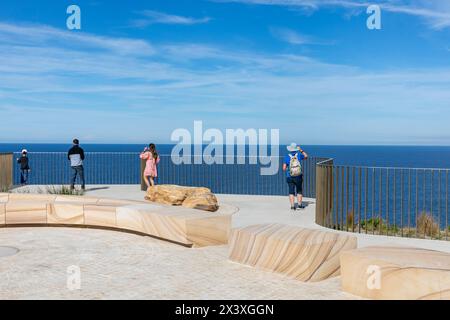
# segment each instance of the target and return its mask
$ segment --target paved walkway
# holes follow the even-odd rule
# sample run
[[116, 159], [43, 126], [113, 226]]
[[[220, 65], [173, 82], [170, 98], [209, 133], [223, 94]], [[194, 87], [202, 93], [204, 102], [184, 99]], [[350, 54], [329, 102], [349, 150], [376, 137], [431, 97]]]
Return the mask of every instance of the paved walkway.
[[[19, 252], [14, 255], [0, 258], [0, 299], [206, 299], [355, 299], [356, 297], [340, 292], [340, 277], [317, 283], [303, 283], [274, 274], [257, 270], [227, 261], [228, 247], [224, 246], [189, 249], [151, 238], [125, 233], [101, 230], [68, 228], [2, 228], [0, 232], [0, 246], [19, 248]], [[303, 211], [291, 212], [286, 197], [218, 195], [219, 201], [240, 208], [233, 218], [234, 227], [267, 222], [276, 222], [312, 228], [322, 228], [314, 224], [315, 203], [309, 198], [309, 206]], [[450, 242], [363, 235], [356, 235], [360, 246], [383, 244], [396, 244], [416, 246], [450, 252]], [[137, 186], [89, 186], [86, 195], [123, 199], [142, 200], [144, 195]], [[81, 273], [81, 290], [68, 290], [68, 269], [72, 266], [79, 266]]]

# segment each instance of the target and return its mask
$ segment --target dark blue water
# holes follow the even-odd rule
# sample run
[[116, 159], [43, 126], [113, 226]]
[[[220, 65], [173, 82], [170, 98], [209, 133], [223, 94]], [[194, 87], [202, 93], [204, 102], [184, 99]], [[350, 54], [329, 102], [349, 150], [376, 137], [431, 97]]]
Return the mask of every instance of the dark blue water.
[[[450, 168], [450, 147], [444, 146], [310, 146], [304, 145], [304, 150], [308, 152], [310, 156], [319, 157], [331, 157], [335, 159], [335, 163], [339, 165], [383, 166], [398, 167], [425, 168]], [[0, 144], [0, 152], [18, 152], [24, 148], [31, 152], [65, 152], [72, 146], [68, 144], [23, 144]], [[81, 146], [88, 152], [140, 152], [144, 147], [144, 145], [130, 144], [86, 144]], [[170, 155], [173, 145], [165, 144], [161, 144], [157, 146], [160, 154]], [[280, 155], [286, 154], [286, 150], [285, 146], [280, 146]]]

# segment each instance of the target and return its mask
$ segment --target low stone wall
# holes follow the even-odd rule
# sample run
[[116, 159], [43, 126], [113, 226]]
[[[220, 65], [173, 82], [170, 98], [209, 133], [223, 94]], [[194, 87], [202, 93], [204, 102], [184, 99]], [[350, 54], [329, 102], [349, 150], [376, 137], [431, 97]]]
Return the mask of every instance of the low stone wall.
[[0, 227], [21, 226], [51, 226], [60, 225], [98, 227], [137, 232], [182, 244], [188, 246], [200, 247], [205, 246], [227, 244], [231, 225], [231, 213], [218, 212], [214, 213], [185, 208], [166, 206], [137, 201], [118, 200], [76, 196], [28, 194], [0, 193]]

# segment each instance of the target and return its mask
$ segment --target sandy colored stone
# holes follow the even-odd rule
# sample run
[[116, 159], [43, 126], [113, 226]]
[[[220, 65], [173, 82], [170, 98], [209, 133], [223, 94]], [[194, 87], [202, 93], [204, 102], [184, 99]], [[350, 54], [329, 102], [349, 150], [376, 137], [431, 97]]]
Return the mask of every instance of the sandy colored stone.
[[188, 187], [173, 185], [156, 185], [148, 188], [145, 198], [147, 200], [163, 204], [178, 206], [182, 205], [186, 207], [208, 211], [217, 211], [218, 207], [217, 199], [212, 193], [210, 189], [202, 187]]
[[38, 201], [42, 202], [49, 201], [54, 201], [56, 197], [56, 195], [44, 194], [21, 193], [11, 193], [9, 196], [9, 201]]
[[6, 205], [6, 224], [47, 224], [47, 202], [29, 201], [10, 201]]
[[163, 204], [174, 205], [181, 205], [187, 196], [186, 188], [174, 185], [155, 185], [157, 186], [152, 186], [148, 188], [147, 193], [145, 199], [150, 201], [159, 203]]
[[153, 205], [142, 204], [138, 205], [123, 206], [117, 208], [117, 225], [119, 228], [141, 232], [160, 238], [166, 239], [186, 245], [197, 247], [226, 244], [228, 242], [228, 238], [231, 226], [231, 215], [210, 213], [206, 214], [197, 210], [189, 209], [185, 208], [165, 207]]
[[84, 205], [84, 214], [85, 224], [89, 226], [117, 227], [116, 218], [116, 207], [112, 206]]
[[83, 204], [61, 203], [53, 203], [48, 205], [47, 220], [49, 224], [61, 224], [84, 225], [84, 211]]
[[201, 193], [197, 192], [190, 195], [183, 201], [182, 206], [184, 207], [196, 209], [206, 211], [214, 212], [218, 210], [219, 206], [218, 207], [218, 202], [216, 196], [212, 193], [211, 192], [207, 193]]
[[55, 199], [55, 203], [60, 202], [68, 203], [69, 202], [87, 204], [97, 204], [98, 198], [81, 196], [61, 195], [57, 195]]
[[96, 203], [97, 205], [104, 206], [121, 206], [134, 204], [137, 202], [135, 201], [128, 200], [110, 199], [104, 199], [100, 198]]
[[389, 300], [413, 300], [422, 299], [426, 300], [443, 299], [450, 300], [450, 254], [443, 252], [418, 248], [386, 246], [387, 247], [369, 247], [348, 251], [341, 255], [341, 278], [343, 291], [365, 298]]
[[6, 214], [5, 216], [6, 210], [6, 204], [4, 203], [0, 203], [0, 225], [4, 225], [5, 223], [5, 222]]
[[339, 257], [342, 252], [357, 248], [357, 241], [356, 237], [325, 231], [308, 229], [280, 224], [261, 224], [232, 230], [230, 241], [230, 249], [229, 260], [244, 264], [264, 270], [279, 273], [291, 278], [305, 282], [312, 282], [321, 281], [339, 275], [340, 269]]
[[4, 203], [8, 202], [9, 198], [9, 194], [7, 193], [0, 193], [0, 203]]

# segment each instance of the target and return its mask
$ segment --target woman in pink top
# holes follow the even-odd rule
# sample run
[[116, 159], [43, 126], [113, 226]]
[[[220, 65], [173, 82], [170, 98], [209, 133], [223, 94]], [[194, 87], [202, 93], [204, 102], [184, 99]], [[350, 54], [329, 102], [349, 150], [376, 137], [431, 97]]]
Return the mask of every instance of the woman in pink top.
[[147, 186], [147, 187], [154, 186], [155, 184], [154, 180], [157, 176], [157, 165], [161, 159], [156, 151], [156, 147], [154, 143], [150, 144], [148, 148], [146, 147], [142, 153], [140, 154], [140, 158], [144, 160], [146, 160], [146, 164], [145, 169], [143, 175], [144, 180]]

